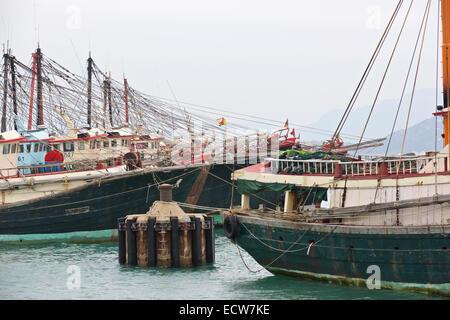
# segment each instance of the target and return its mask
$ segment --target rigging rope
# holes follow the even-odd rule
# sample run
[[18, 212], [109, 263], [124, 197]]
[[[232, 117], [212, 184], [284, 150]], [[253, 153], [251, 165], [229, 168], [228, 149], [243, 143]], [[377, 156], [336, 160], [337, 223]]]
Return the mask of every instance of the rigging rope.
[[368, 76], [375, 62], [389, 32], [401, 6], [404, 0], [399, 0], [394, 12], [389, 21], [380, 40], [379, 41], [365, 70], [358, 84], [340, 121], [332, 137], [331, 146], [335, 143], [334, 142], [338, 137], [351, 111]]
[[397, 49], [397, 47], [404, 29], [407, 20], [413, 3], [413, 0], [411, 0], [409, 7], [404, 19], [393, 49], [386, 67], [381, 81], [377, 91], [373, 102], [368, 116], [366, 121], [358, 143], [358, 145], [354, 153], [355, 158], [358, 151], [366, 130], [373, 111], [384, 83], [387, 74], [391, 65], [392, 60]]

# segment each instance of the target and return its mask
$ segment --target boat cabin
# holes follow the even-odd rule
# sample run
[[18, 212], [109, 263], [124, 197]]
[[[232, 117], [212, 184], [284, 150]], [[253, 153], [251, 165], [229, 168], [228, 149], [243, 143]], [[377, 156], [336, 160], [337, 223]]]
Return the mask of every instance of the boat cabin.
[[152, 137], [149, 135], [142, 135], [131, 140], [130, 151], [133, 152], [140, 152], [142, 160], [152, 160], [157, 157], [161, 146], [161, 142], [165, 139], [161, 137]]
[[0, 170], [1, 174], [0, 179], [3, 179], [10, 176], [16, 176], [18, 172], [17, 171], [18, 159], [19, 143], [26, 138], [21, 136], [17, 131], [13, 130], [0, 133], [0, 148], [1, 152], [0, 161]]
[[[47, 130], [44, 126], [40, 126], [36, 129], [26, 130], [22, 123], [19, 119], [15, 118], [14, 120], [17, 128], [17, 132], [24, 138], [19, 144], [17, 165], [20, 167], [27, 167], [45, 164], [45, 157], [50, 148], [49, 143], [53, 138], [50, 138]], [[20, 172], [23, 174], [31, 174], [31, 168], [20, 168]]]
[[85, 131], [80, 130], [75, 137], [71, 136], [64, 136], [56, 137], [51, 143], [52, 148], [63, 153], [66, 162], [70, 162], [88, 160], [93, 160], [98, 161], [112, 159], [117, 159], [130, 151], [131, 140], [136, 136], [129, 134], [124, 135], [119, 132], [104, 132], [97, 128], [93, 128]]

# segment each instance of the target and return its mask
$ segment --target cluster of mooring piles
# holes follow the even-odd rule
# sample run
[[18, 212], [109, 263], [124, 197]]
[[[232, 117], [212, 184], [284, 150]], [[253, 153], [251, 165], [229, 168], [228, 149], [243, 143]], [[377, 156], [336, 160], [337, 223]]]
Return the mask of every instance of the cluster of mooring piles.
[[171, 267], [193, 267], [214, 263], [215, 257], [214, 226], [213, 217], [201, 214], [186, 214], [177, 203], [172, 201], [172, 185], [164, 184], [159, 187], [160, 193], [160, 201], [155, 201], [147, 213], [138, 215], [130, 215], [118, 219], [119, 263], [133, 266], [166, 268]]

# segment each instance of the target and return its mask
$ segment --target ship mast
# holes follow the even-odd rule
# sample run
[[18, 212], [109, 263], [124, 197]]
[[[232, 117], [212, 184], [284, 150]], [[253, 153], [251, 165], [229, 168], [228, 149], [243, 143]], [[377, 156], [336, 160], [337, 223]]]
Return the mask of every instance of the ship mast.
[[33, 105], [34, 89], [35, 85], [36, 65], [36, 54], [34, 53], [32, 53], [33, 62], [32, 71], [31, 91], [30, 94], [30, 104], [29, 113], [28, 126], [28, 130], [31, 130], [32, 126], [32, 121]]
[[125, 102], [125, 121], [127, 125], [129, 123], [128, 106], [128, 89], [127, 80], [124, 76], [124, 84]]
[[36, 124], [37, 126], [42, 125], [44, 124], [43, 113], [43, 101], [42, 97], [43, 93], [42, 80], [42, 56], [40, 48], [38, 46], [36, 53], [36, 62], [37, 84], [37, 115]]
[[442, 46], [443, 84], [443, 110], [439, 112], [434, 113], [435, 116], [443, 116], [444, 132], [444, 143], [446, 147], [449, 143], [450, 113], [450, 85], [449, 62], [449, 56], [450, 42], [449, 44], [450, 36], [449, 34], [450, 30], [450, 5], [449, 0], [441, 0], [442, 38]]
[[88, 106], [87, 115], [87, 119], [88, 127], [91, 128], [91, 116], [92, 90], [92, 63], [93, 61], [91, 57], [91, 53], [89, 51], [89, 57], [87, 61], [88, 63], [88, 69], [87, 67], [88, 75], [88, 84], [87, 91], [88, 89], [87, 96], [87, 102]]
[[112, 129], [113, 125], [113, 121], [112, 106], [112, 99], [111, 86], [111, 82], [110, 78], [111, 76], [109, 73], [108, 80], [108, 97], [109, 115], [109, 123]]
[[443, 78], [443, 98], [444, 106], [447, 110], [447, 114], [444, 118], [444, 132], [445, 146], [447, 146], [449, 142], [449, 137], [448, 137], [450, 117], [449, 116], [450, 109], [449, 108], [450, 94], [449, 67], [449, 37], [450, 23], [449, 19], [450, 15], [450, 8], [447, 0], [442, 0], [441, 3], [442, 30], [443, 42], [442, 48]]
[[[15, 57], [10, 55], [9, 58], [10, 66], [11, 78], [11, 82], [13, 105], [13, 110], [15, 115], [17, 115], [18, 114], [17, 105], [16, 84], [16, 79], [15, 66], [15, 62], [14, 64]], [[17, 129], [16, 124], [14, 124], [14, 128]]]
[[1, 123], [1, 132], [5, 132], [6, 130], [6, 116], [7, 110], [6, 112], [7, 107], [7, 103], [8, 85], [8, 67], [9, 57], [8, 52], [5, 52], [3, 56], [4, 60], [4, 81], [3, 102], [2, 118]]
[[[103, 82], [104, 106], [103, 104], [104, 125], [104, 128], [107, 128], [109, 131], [113, 124], [112, 123], [112, 105], [111, 88], [110, 75], [108, 75], [106, 79]], [[107, 120], [106, 109], [108, 105], [109, 120], [109, 124]]]

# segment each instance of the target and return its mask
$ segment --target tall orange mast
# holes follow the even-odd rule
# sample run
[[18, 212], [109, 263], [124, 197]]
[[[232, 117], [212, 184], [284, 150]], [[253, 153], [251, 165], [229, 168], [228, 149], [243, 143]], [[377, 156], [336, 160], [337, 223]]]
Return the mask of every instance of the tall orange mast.
[[450, 4], [448, 0], [441, 0], [442, 33], [443, 37], [442, 50], [443, 74], [443, 78], [444, 108], [447, 108], [449, 106], [450, 90], [449, 86], [450, 82], [449, 75], [449, 49], [450, 45], [449, 43], [450, 37], [449, 39], [450, 22], [449, 17], [450, 19]]
[[32, 126], [32, 119], [33, 107], [34, 89], [35, 85], [36, 65], [36, 54], [34, 53], [32, 53], [33, 60], [32, 75], [31, 87], [30, 100], [29, 116], [28, 125], [28, 130], [31, 130]]
[[442, 29], [442, 53], [443, 75], [443, 106], [444, 110], [440, 112], [434, 113], [435, 116], [442, 116], [444, 125], [444, 135], [445, 147], [449, 144], [450, 113], [449, 103], [450, 101], [450, 75], [449, 71], [450, 37], [450, 0], [441, 0], [441, 7]]

